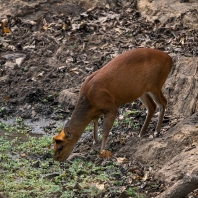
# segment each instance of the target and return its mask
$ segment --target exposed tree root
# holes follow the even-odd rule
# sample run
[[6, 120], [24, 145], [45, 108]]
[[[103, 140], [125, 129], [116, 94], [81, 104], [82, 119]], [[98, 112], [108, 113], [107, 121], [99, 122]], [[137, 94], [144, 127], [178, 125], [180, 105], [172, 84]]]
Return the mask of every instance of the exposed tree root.
[[156, 197], [159, 198], [183, 198], [185, 197], [191, 192], [198, 188], [198, 169], [195, 169], [191, 175], [187, 175], [182, 179], [180, 180], [171, 187], [158, 196]]

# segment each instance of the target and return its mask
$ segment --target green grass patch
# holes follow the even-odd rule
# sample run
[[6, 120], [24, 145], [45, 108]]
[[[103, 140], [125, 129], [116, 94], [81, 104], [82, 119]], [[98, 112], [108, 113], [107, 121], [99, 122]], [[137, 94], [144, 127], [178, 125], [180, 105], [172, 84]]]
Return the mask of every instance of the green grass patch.
[[[7, 125], [7, 124], [0, 122], [0, 133], [4, 135], [0, 135], [0, 176], [1, 174], [0, 183], [0, 192], [10, 198], [31, 198], [35, 197], [40, 198], [47, 197], [45, 198], [58, 197], [64, 198], [83, 197], [94, 197], [103, 194], [103, 197], [111, 197], [118, 196], [122, 191], [122, 186], [127, 185], [132, 173], [123, 173], [121, 170], [121, 166], [110, 160], [103, 165], [96, 165], [94, 161], [88, 161], [85, 157], [75, 159], [72, 161], [67, 161], [62, 165], [60, 167], [60, 163], [53, 161], [52, 137], [47, 135], [40, 137], [33, 137], [27, 132], [31, 129], [24, 124], [22, 119], [19, 118], [14, 124]], [[138, 197], [139, 193], [135, 190], [128, 189], [128, 195], [136, 195], [133, 197]], [[48, 174], [59, 172], [58, 176], [54, 176], [51, 178], [47, 177]], [[11, 135], [15, 133], [15, 137]]]

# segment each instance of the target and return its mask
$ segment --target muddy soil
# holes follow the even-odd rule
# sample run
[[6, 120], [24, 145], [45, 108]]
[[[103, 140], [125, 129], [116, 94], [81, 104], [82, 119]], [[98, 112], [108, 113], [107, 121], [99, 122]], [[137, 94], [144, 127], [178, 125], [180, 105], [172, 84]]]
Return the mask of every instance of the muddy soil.
[[[165, 51], [171, 55], [176, 63], [181, 56], [190, 57], [196, 57], [198, 53], [197, 48], [197, 30], [189, 28], [187, 24], [183, 24], [178, 17], [172, 18], [163, 23], [157, 20], [151, 22], [146, 20], [137, 9], [136, 1], [132, 3], [126, 3], [124, 7], [120, 6], [113, 9], [107, 8], [93, 8], [86, 12], [82, 12], [74, 16], [69, 12], [64, 12], [54, 6], [54, 10], [49, 9], [38, 18], [33, 20], [14, 15], [1, 17], [6, 23], [1, 25], [0, 50], [1, 54], [0, 61], [1, 68], [0, 77], [0, 103], [1, 107], [0, 116], [4, 117], [15, 114], [24, 118], [34, 118], [39, 114], [60, 118], [65, 117], [65, 113], [58, 108], [58, 97], [61, 90], [70, 89], [77, 94], [81, 84], [88, 75], [101, 67], [118, 54], [130, 49], [138, 47], [150, 47], [159, 49]], [[173, 85], [177, 84], [177, 79], [173, 79], [164, 89], [165, 93], [170, 95], [173, 99], [169, 105], [167, 111], [171, 110], [177, 102]], [[194, 109], [191, 114], [196, 110], [196, 101], [189, 100], [187, 107], [192, 105]], [[70, 105], [68, 112], [73, 109], [73, 105]], [[174, 112], [177, 116], [182, 114], [180, 113]], [[58, 111], [59, 116], [55, 115]], [[194, 13], [195, 9], [190, 12]], [[195, 66], [195, 74], [197, 70]], [[178, 104], [181, 106], [185, 104]]]
[[[67, 90], [73, 94], [78, 95], [81, 84], [88, 75], [99, 69], [110, 60], [122, 52], [133, 48], [144, 47], [156, 48], [165, 51], [174, 58], [174, 68], [163, 89], [165, 94], [169, 101], [161, 134], [165, 135], [167, 131], [181, 121], [183, 117], [190, 117], [198, 111], [197, 79], [198, 31], [196, 26], [191, 26], [197, 18], [197, 11], [192, 5], [182, 13], [161, 18], [162, 14], [150, 14], [156, 16], [153, 20], [149, 21], [149, 17], [144, 15], [146, 10], [138, 5], [136, 1], [126, 2], [122, 4], [118, 2], [111, 7], [105, 0], [103, 7], [93, 7], [87, 10], [89, 4], [78, 4], [74, 1], [68, 5], [63, 1], [19, 1], [8, 1], [0, 1], [2, 5], [0, 34], [0, 118], [7, 121], [12, 117], [21, 117], [35, 122], [44, 119], [62, 122], [65, 118], [69, 118], [75, 106], [75, 102], [68, 101], [60, 102], [59, 97], [61, 91]], [[121, 126], [118, 131], [112, 131], [114, 137], [108, 144], [114, 148], [114, 152], [121, 156], [125, 155], [132, 160], [130, 156], [135, 153], [128, 152], [129, 146], [124, 147], [125, 141], [138, 147], [138, 141], [141, 145], [145, 140], [138, 140], [138, 132], [133, 129], [124, 135], [124, 144], [120, 141], [124, 131]], [[141, 157], [146, 150], [155, 146], [148, 143], [150, 141], [162, 150], [157, 140], [150, 139], [145, 141], [145, 147], [140, 155], [136, 154], [136, 158], [141, 159], [142, 164], [154, 163], [157, 171], [162, 170], [167, 186], [172, 184], [169, 175], [166, 176], [167, 168], [162, 166], [165, 162], [159, 157], [165, 155], [157, 151], [156, 155], [160, 160], [154, 160], [152, 151], [145, 159]], [[145, 109], [140, 102], [136, 101], [133, 105], [127, 104], [122, 108], [126, 110], [141, 109], [141, 112], [135, 117], [131, 117], [141, 126], [146, 115]], [[170, 151], [175, 148], [174, 140], [165, 136]], [[157, 114], [152, 121], [152, 126], [148, 131], [153, 134]], [[184, 147], [178, 143], [178, 148], [183, 152], [189, 144]], [[170, 155], [168, 150], [166, 162], [176, 155]], [[151, 195], [157, 196], [164, 186]], [[189, 20], [194, 16], [192, 24], [184, 21]], [[48, 123], [40, 128], [46, 128], [51, 125]], [[153, 5], [155, 2], [150, 1], [149, 5]], [[129, 142], [130, 138], [134, 138], [133, 142]], [[192, 167], [185, 170], [186, 174]], [[83, 139], [80, 143], [84, 146]], [[78, 153], [78, 144], [76, 149]]]

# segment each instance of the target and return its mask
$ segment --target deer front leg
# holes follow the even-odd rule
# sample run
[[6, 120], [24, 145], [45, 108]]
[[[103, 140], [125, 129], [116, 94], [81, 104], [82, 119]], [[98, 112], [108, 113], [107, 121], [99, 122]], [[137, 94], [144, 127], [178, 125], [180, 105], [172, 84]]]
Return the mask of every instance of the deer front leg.
[[110, 131], [112, 127], [118, 111], [117, 108], [115, 109], [113, 109], [104, 115], [103, 127], [102, 142], [100, 154], [101, 159], [102, 158], [107, 158], [112, 156], [112, 153], [110, 151], [106, 151], [105, 148], [108, 136]]
[[98, 142], [98, 119], [100, 118], [97, 118], [93, 120], [94, 127], [93, 136], [93, 144], [97, 144]]

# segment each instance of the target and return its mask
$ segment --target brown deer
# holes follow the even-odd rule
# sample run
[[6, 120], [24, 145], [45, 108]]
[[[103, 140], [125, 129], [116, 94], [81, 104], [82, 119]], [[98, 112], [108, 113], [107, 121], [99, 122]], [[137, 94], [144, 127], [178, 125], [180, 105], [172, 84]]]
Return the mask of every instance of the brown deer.
[[159, 115], [157, 125], [155, 131], [155, 135], [158, 136], [160, 132], [161, 127], [167, 102], [161, 90], [172, 68], [173, 63], [171, 57], [167, 54], [158, 50], [146, 48], [141, 48], [128, 51], [116, 57], [100, 69], [89, 76], [82, 85], [79, 95], [78, 101], [70, 120], [64, 127], [64, 128], [60, 134], [54, 137], [54, 160], [61, 161], [67, 159], [88, 124], [93, 120], [94, 126], [94, 130], [93, 134], [94, 142], [98, 142], [98, 122], [99, 116], [104, 115], [101, 151], [101, 157], [110, 157], [110, 151], [105, 152], [106, 141], [115, 119], [118, 112], [118, 108], [125, 103], [131, 102], [138, 98], [140, 99], [147, 109], [147, 116], [140, 133], [140, 137], [144, 136], [150, 121], [156, 109], [156, 103], [159, 107]]

